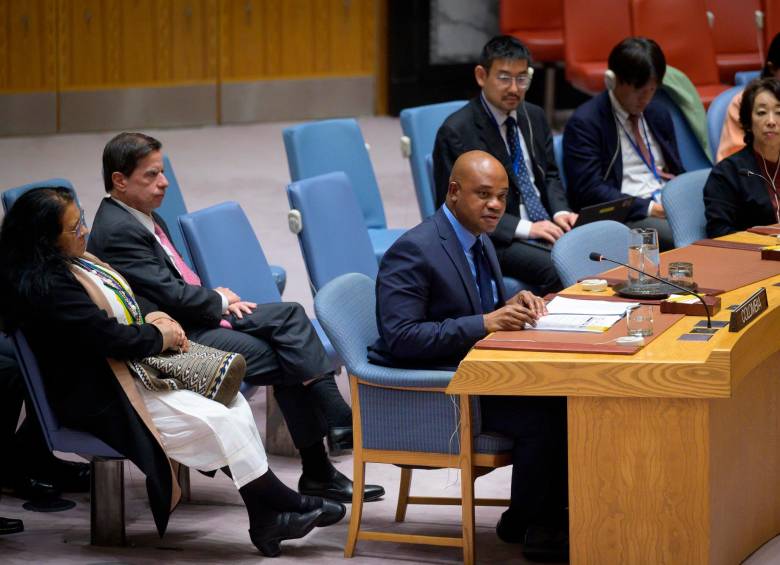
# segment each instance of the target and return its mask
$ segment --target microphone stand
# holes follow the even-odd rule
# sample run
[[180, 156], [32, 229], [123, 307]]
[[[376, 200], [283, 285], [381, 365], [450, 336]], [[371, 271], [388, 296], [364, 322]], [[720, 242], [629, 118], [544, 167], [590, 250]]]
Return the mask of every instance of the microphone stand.
[[680, 290], [686, 294], [694, 296], [703, 304], [707, 318], [707, 328], [711, 328], [711, 318], [709, 306], [707, 305], [702, 296], [680, 285], [653, 275], [642, 270], [612, 259], [606, 257], [596, 252], [591, 252], [589, 255], [590, 260], [598, 262], [607, 261], [624, 267], [639, 273], [653, 279], [666, 284]]

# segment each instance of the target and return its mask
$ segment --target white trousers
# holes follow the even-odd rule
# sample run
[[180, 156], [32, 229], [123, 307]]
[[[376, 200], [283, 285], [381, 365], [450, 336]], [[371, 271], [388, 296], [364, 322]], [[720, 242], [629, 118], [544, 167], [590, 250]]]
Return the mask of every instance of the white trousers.
[[267, 472], [268, 466], [267, 457], [250, 406], [241, 393], [227, 406], [190, 391], [183, 390], [159, 392], [149, 391], [136, 380], [136, 385], [160, 434], [164, 449], [168, 457], [191, 468], [203, 471], [212, 471], [226, 466], [230, 468], [234, 483], [238, 489]]

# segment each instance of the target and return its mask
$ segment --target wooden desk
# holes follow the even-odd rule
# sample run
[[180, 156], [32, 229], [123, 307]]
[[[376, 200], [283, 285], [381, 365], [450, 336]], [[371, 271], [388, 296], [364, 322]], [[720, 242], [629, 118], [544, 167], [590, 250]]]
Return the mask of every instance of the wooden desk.
[[728, 320], [727, 305], [741, 302], [761, 286], [767, 287], [770, 309], [737, 334], [721, 328], [708, 343], [676, 341], [702, 318], [685, 317], [644, 349], [631, 357], [615, 355], [472, 350], [460, 365], [446, 392], [462, 395], [568, 396], [568, 427], [571, 564], [736, 564], [780, 531], [780, 287], [771, 286], [780, 276], [721, 295], [724, 309], [713, 319]]

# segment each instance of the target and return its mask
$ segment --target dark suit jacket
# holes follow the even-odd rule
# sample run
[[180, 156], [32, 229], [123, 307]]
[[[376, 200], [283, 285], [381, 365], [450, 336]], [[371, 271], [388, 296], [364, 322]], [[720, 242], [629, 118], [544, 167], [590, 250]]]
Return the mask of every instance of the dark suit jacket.
[[[88, 250], [120, 272], [136, 293], [154, 304], [149, 307], [168, 313], [187, 330], [197, 327], [217, 327], [222, 317], [222, 298], [216, 291], [186, 283], [154, 236], [147, 230], [126, 210], [110, 198], [106, 198], [101, 203], [94, 220], [88, 243]], [[161, 217], [153, 213], [154, 221], [168, 233], [167, 227]]]
[[762, 179], [756, 176], [740, 176], [739, 170], [744, 169], [766, 176], [754, 155], [752, 146], [747, 146], [738, 152], [719, 162], [713, 168], [704, 187], [704, 198], [708, 237], [717, 237], [747, 229], [754, 226], [775, 224], [777, 222], [770, 196], [770, 189]]
[[158, 531], [163, 534], [167, 526], [171, 497], [171, 476], [166, 456], [133, 409], [106, 360], [108, 356], [120, 360], [137, 359], [159, 353], [163, 342], [161, 333], [151, 325], [124, 325], [109, 317], [92, 302], [82, 285], [67, 271], [49, 273], [50, 291], [27, 298], [16, 297], [14, 309], [18, 312], [13, 318], [24, 332], [38, 361], [50, 404], [62, 424], [90, 432], [133, 461], [147, 475], [147, 490]]
[[[622, 196], [621, 187], [623, 178], [622, 161], [618, 132], [608, 92], [603, 92], [580, 106], [565, 125], [563, 141], [564, 165], [569, 201], [577, 211], [583, 207], [617, 199]], [[652, 135], [659, 145], [668, 171], [673, 174], [680, 174], [684, 172], [676, 142], [672, 120], [667, 110], [651, 100], [643, 114]], [[646, 217], [651, 198], [636, 198], [627, 220], [638, 220]]]
[[[505, 213], [491, 237], [497, 246], [506, 246], [512, 242], [520, 216], [521, 193], [513, 177], [511, 160], [500, 133], [478, 96], [470, 101], [467, 105], [447, 118], [437, 133], [433, 153], [434, 176], [437, 206], [441, 206], [445, 200], [451, 171], [455, 161], [462, 153], [472, 150], [481, 150], [490, 153], [504, 165], [510, 180], [510, 186]], [[542, 202], [551, 216], [560, 211], [568, 210], [568, 205], [555, 162], [551, 132], [541, 108], [524, 101], [517, 111], [518, 126], [529, 149], [536, 186], [540, 193]]]
[[[392, 245], [382, 258], [376, 284], [377, 321], [380, 337], [369, 349], [369, 359], [374, 363], [393, 366], [428, 367], [455, 367], [477, 341], [485, 336], [483, 317], [479, 294], [463, 250], [453, 228], [440, 208], [435, 214], [407, 232]], [[499, 308], [505, 301], [505, 290], [494, 248], [489, 239], [482, 236], [484, 247], [497, 287]]]

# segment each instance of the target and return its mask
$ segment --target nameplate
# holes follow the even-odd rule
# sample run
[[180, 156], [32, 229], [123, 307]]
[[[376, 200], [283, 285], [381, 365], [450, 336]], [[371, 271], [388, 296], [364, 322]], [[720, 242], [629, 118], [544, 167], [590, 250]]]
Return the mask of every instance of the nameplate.
[[736, 308], [732, 311], [729, 326], [729, 332], [738, 332], [768, 308], [768, 301], [766, 289], [762, 287]]

